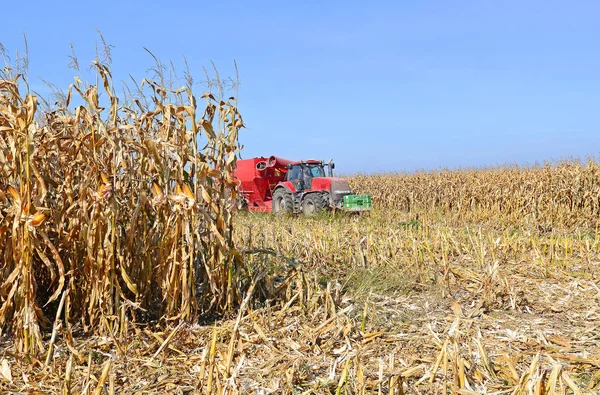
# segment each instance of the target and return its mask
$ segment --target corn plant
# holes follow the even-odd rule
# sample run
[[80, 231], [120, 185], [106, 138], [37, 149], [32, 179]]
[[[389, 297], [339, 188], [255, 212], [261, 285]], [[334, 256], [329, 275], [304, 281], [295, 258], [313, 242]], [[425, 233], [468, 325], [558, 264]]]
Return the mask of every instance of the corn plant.
[[98, 84], [86, 85], [78, 77], [69, 88], [65, 104], [39, 115], [36, 95], [22, 93], [23, 77], [7, 71], [7, 78], [0, 81], [0, 240], [2, 283], [0, 287], [0, 328], [11, 332], [23, 353], [34, 353], [43, 349], [41, 332], [56, 317], [61, 317], [68, 327], [77, 323], [87, 332], [115, 333], [129, 317], [192, 321], [203, 313], [227, 311], [236, 305], [252, 281], [233, 243], [232, 202], [237, 191], [231, 175], [239, 148], [238, 134], [243, 122], [233, 98], [218, 102], [208, 92], [200, 98], [205, 104], [202, 111], [190, 88], [168, 89], [154, 81], [144, 80], [140, 85], [146, 97], [124, 102], [115, 94], [110, 68], [99, 62], [94, 63]]

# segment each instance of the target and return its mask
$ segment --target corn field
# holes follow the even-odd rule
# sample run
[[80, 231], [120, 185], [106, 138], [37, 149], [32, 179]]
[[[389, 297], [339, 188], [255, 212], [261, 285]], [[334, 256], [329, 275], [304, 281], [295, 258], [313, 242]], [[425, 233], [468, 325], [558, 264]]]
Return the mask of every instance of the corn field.
[[0, 391], [10, 393], [113, 394], [117, 393], [314, 394], [592, 394], [600, 392], [600, 234], [597, 228], [600, 207], [599, 164], [595, 161], [568, 161], [542, 166], [363, 175], [349, 177], [354, 192], [371, 194], [376, 208], [369, 214], [356, 217], [332, 213], [310, 218], [235, 211], [236, 188], [231, 176], [240, 149], [239, 132], [244, 125], [233, 98], [223, 102], [207, 92], [198, 101], [188, 86], [176, 90], [148, 79], [140, 82], [140, 95], [128, 99], [116, 97], [109, 66], [95, 61], [96, 85], [76, 80], [61, 103], [41, 111], [38, 97], [28, 92], [24, 77], [6, 68], [0, 83]]
[[511, 166], [485, 169], [449, 170], [430, 172], [418, 172], [409, 174], [395, 173], [350, 177], [351, 185], [356, 191], [373, 194], [373, 201], [383, 209], [410, 212], [434, 211], [448, 218], [461, 218], [473, 221], [490, 221], [502, 226], [519, 225], [526, 223], [560, 228], [581, 226], [595, 228], [600, 214], [600, 164], [590, 158], [585, 164], [574, 160], [529, 167]]

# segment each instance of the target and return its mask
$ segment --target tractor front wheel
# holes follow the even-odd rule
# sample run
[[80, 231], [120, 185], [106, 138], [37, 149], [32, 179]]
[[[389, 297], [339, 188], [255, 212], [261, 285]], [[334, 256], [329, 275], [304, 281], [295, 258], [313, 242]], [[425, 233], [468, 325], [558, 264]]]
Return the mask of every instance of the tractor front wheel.
[[314, 193], [306, 196], [302, 203], [302, 208], [304, 216], [313, 216], [322, 211], [326, 208], [326, 202], [324, 196], [318, 193]]
[[291, 194], [283, 189], [278, 189], [273, 193], [272, 212], [277, 215], [286, 214], [291, 214], [293, 211], [293, 200]]

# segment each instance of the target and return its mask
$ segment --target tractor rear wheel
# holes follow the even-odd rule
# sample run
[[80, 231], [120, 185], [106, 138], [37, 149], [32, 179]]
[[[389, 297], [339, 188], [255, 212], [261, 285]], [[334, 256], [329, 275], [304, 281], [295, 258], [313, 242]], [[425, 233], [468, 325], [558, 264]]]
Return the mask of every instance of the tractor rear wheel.
[[307, 195], [304, 199], [302, 203], [302, 208], [304, 216], [313, 216], [322, 211], [326, 208], [326, 201], [324, 196], [318, 193], [314, 193]]
[[291, 214], [293, 211], [293, 199], [290, 193], [283, 189], [278, 189], [273, 193], [272, 212], [277, 215], [286, 214]]

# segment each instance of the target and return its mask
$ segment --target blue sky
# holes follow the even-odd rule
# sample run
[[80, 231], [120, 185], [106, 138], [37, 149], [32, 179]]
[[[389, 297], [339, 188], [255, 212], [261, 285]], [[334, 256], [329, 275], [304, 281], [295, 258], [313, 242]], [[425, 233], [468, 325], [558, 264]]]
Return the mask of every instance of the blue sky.
[[[482, 166], [509, 163], [530, 164], [547, 160], [600, 154], [600, 52], [596, 49], [600, 38], [599, 1], [459, 1], [251, 1], [206, 2], [196, 1], [159, 2], [155, 1], [49, 2], [37, 0], [26, 3], [10, 2], [1, 6], [7, 16], [0, 26], [0, 40], [11, 53], [23, 49], [22, 33], [27, 34], [30, 56], [30, 79], [33, 86], [44, 92], [39, 76], [66, 88], [72, 81], [73, 71], [67, 68], [70, 42], [74, 45], [82, 66], [93, 61], [97, 27], [113, 47], [113, 69], [117, 82], [131, 74], [141, 80], [153, 63], [144, 46], [165, 61], [172, 60], [181, 69], [184, 54], [197, 81], [203, 78], [202, 65], [208, 68], [213, 60], [222, 76], [233, 76], [233, 59], [238, 63], [241, 79], [239, 106], [249, 129], [243, 131], [244, 157], [276, 154], [290, 159], [335, 158], [337, 169], [345, 173]], [[200, 95], [206, 89], [199, 83], [196, 90]]]

